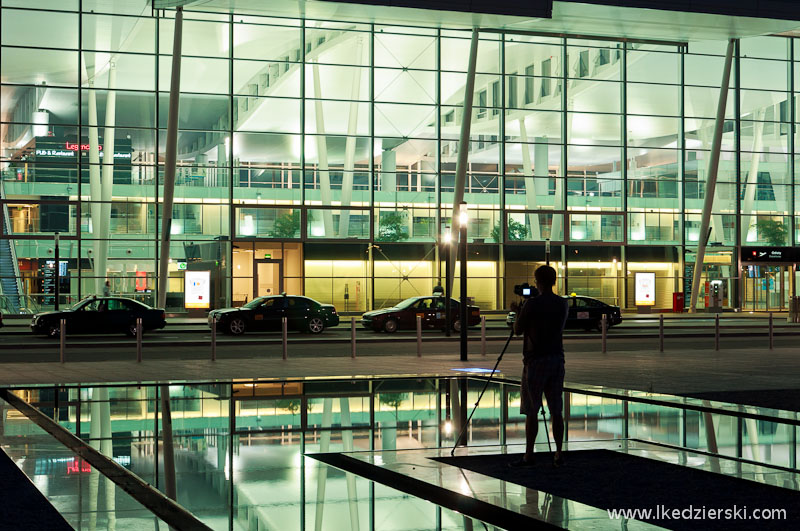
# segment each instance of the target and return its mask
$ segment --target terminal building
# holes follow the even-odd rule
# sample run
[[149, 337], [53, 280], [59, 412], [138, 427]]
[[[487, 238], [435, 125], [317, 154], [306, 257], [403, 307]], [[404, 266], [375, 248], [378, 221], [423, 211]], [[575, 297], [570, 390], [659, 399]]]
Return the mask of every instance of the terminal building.
[[[155, 305], [159, 272], [161, 214], [176, 7], [183, 8], [176, 174], [167, 285], [167, 310], [181, 312], [197, 304], [191, 292], [199, 272], [206, 272], [208, 294], [201, 307], [235, 306], [267, 293], [303, 294], [351, 313], [390, 305], [410, 296], [429, 294], [445, 277], [459, 153], [467, 152], [464, 199], [468, 205], [468, 293], [484, 311], [509, 308], [515, 284], [531, 280], [533, 270], [547, 259], [559, 270], [559, 292], [585, 295], [632, 310], [635, 272], [655, 272], [655, 308], [673, 308], [674, 294], [690, 293], [699, 245], [705, 246], [697, 309], [705, 308], [712, 289], [725, 309], [785, 310], [795, 289], [800, 223], [796, 86], [800, 80], [800, 8], [787, 1], [774, 1], [775, 13], [743, 1], [678, 13], [670, 2], [584, 1], [483, 2], [232, 0], [2, 0], [0, 147], [2, 230], [0, 237], [0, 307], [3, 313], [30, 313], [54, 306], [57, 270], [62, 305], [102, 291], [108, 279], [111, 291]], [[720, 129], [719, 162], [706, 231], [701, 231], [715, 135]], [[715, 120], [722, 84], [730, 84], [723, 121]], [[469, 60], [473, 27], [479, 30], [474, 71]], [[467, 81], [474, 82], [471, 113], [464, 113]], [[729, 39], [733, 41], [730, 77], [724, 76]], [[471, 121], [467, 142], [459, 139], [465, 119]]]

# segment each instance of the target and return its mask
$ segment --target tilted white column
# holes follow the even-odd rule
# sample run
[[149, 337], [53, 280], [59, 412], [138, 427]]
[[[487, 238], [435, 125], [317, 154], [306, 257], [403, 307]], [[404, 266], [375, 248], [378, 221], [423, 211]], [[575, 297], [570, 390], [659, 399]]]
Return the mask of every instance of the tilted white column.
[[[97, 450], [102, 451], [100, 442], [102, 423], [101, 419], [100, 396], [100, 388], [93, 388], [90, 400], [90, 429], [89, 433], [90, 437], [89, 445]], [[97, 527], [97, 522], [99, 490], [99, 472], [95, 467], [91, 467], [89, 479], [89, 530], [94, 531]]]
[[[321, 88], [318, 63], [314, 62], [312, 66], [312, 73], [315, 102], [315, 110], [316, 138], [318, 157], [318, 172], [320, 184], [320, 197], [323, 206], [330, 206], [332, 203], [332, 196], [329, 170], [327, 146], [327, 140], [325, 133], [323, 110], [323, 105], [321, 99]], [[325, 237], [330, 238], [336, 236], [333, 232], [333, 215], [331, 210], [327, 209], [323, 209], [323, 221]]]
[[[741, 223], [740, 229], [743, 233], [743, 244], [746, 244], [751, 230], [752, 213], [754, 206], [755, 195], [760, 162], [761, 152], [763, 148], [763, 136], [765, 109], [759, 109], [754, 118], [756, 121], [753, 127], [753, 131], [754, 137], [750, 165], [746, 181], [744, 198], [742, 202]], [[753, 230], [755, 233], [755, 226]]]
[[473, 28], [472, 33], [464, 98], [460, 136], [458, 146], [458, 157], [457, 161], [451, 221], [450, 225], [452, 238], [449, 247], [449, 262], [446, 281], [447, 287], [446, 292], [452, 294], [452, 288], [456, 263], [456, 253], [459, 246], [459, 234], [457, 221], [459, 218], [460, 206], [464, 199], [466, 172], [468, 162], [469, 142], [474, 94], [475, 73], [476, 69], [479, 29]]
[[101, 219], [101, 202], [102, 198], [101, 173], [99, 154], [99, 140], [97, 118], [97, 111], [96, 94], [94, 90], [93, 82], [90, 78], [89, 84], [88, 105], [89, 170], [90, 182], [90, 212], [92, 225], [93, 247], [93, 254], [95, 283], [94, 294], [101, 294], [106, 272], [99, 269], [97, 259], [100, 253], [100, 247], [99, 243]]
[[116, 94], [114, 90], [116, 86], [116, 66], [112, 61], [109, 65], [108, 80], [108, 88], [106, 104], [101, 189], [101, 203], [98, 227], [98, 252], [94, 258], [97, 274], [96, 283], [99, 287], [97, 292], [102, 294], [107, 275], [107, 265], [109, 250], [109, 241], [111, 214], [111, 206], [113, 183], [115, 136], [115, 122]]
[[[317, 471], [317, 486], [315, 516], [315, 531], [321, 531], [323, 520], [328, 465], [320, 462]], [[330, 445], [331, 433], [329, 429], [332, 423], [332, 398], [323, 398], [323, 410], [321, 422], [320, 447], [320, 452], [325, 453], [329, 451]]]
[[[532, 165], [528, 143], [526, 120], [522, 117], [519, 121], [521, 142], [522, 160], [525, 187], [526, 209], [531, 210], [539, 209], [537, 197], [547, 195], [546, 186], [547, 182], [534, 177], [545, 177], [549, 175], [548, 147], [543, 138], [536, 138], [537, 144], [534, 145], [534, 160]], [[534, 241], [543, 239], [540, 226], [538, 214], [528, 214], [529, 223], [531, 228], [531, 236]]]
[[[349, 230], [349, 208], [352, 198], [354, 174], [354, 162], [357, 138], [354, 136], [357, 132], [360, 91], [360, 85], [362, 74], [361, 68], [354, 68], [351, 87], [351, 96], [345, 152], [342, 187], [340, 199], [342, 208], [340, 212], [339, 237], [347, 237]], [[363, 37], [357, 37], [356, 42], [356, 66], [360, 66], [362, 62], [363, 48]]]
[[[352, 426], [349, 402], [347, 396], [340, 398], [340, 425], [342, 428], [342, 443], [344, 452], [352, 452], [354, 449], [353, 432], [347, 428]], [[356, 479], [354, 474], [348, 472], [346, 475], [346, 482], [351, 525], [350, 528], [353, 531], [359, 531], [360, 527], [359, 522], [358, 503]]]
[[720, 154], [725, 113], [735, 40], [731, 39], [728, 44], [721, 83], [712, 147], [709, 159], [704, 205], [702, 214], [697, 253], [694, 270], [689, 312], [695, 314], [707, 242], [707, 237], [715, 193]]

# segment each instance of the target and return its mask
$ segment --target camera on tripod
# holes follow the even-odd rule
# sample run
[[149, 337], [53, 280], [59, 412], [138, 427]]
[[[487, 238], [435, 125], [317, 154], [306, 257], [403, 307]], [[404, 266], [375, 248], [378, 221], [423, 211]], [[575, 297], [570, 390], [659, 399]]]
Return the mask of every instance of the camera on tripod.
[[527, 299], [528, 298], [537, 296], [539, 293], [537, 288], [529, 285], [531, 284], [526, 282], [521, 284], [514, 286], [514, 293]]

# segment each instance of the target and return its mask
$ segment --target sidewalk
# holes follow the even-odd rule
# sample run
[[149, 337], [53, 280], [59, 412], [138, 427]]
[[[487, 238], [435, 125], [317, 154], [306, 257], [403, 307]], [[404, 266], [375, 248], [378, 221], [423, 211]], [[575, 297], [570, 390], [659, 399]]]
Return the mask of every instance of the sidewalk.
[[[272, 379], [370, 376], [375, 377], [416, 377], [463, 374], [453, 369], [470, 368], [492, 369], [497, 355], [471, 354], [469, 362], [460, 362], [457, 354], [435, 354], [422, 356], [400, 355], [349, 357], [299, 357], [282, 360], [278, 358], [220, 358], [215, 362], [205, 359], [180, 359], [133, 361], [46, 362], [32, 363], [3, 363], [0, 375], [0, 386], [24, 386], [34, 384], [81, 384], [115, 382], [224, 381], [259, 378]], [[757, 349], [730, 349], [718, 351], [707, 349], [685, 349], [662, 352], [656, 350], [616, 351], [607, 353], [566, 351], [566, 380], [574, 383], [675, 394], [727, 391], [791, 390], [800, 388], [800, 355], [796, 348]], [[522, 361], [518, 348], [512, 348], [503, 358], [499, 371], [507, 377], [517, 379], [522, 372]]]

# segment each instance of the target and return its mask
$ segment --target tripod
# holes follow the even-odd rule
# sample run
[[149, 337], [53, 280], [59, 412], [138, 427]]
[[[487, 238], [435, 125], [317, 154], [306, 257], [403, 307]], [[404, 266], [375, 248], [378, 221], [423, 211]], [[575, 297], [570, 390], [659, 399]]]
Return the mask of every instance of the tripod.
[[[453, 456], [456, 448], [461, 440], [481, 400], [499, 365], [507, 349], [514, 334], [513, 326], [512, 329], [506, 342], [489, 376], [466, 422], [462, 427], [460, 432], [451, 451], [451, 456]], [[544, 416], [544, 411], [541, 412]]]

